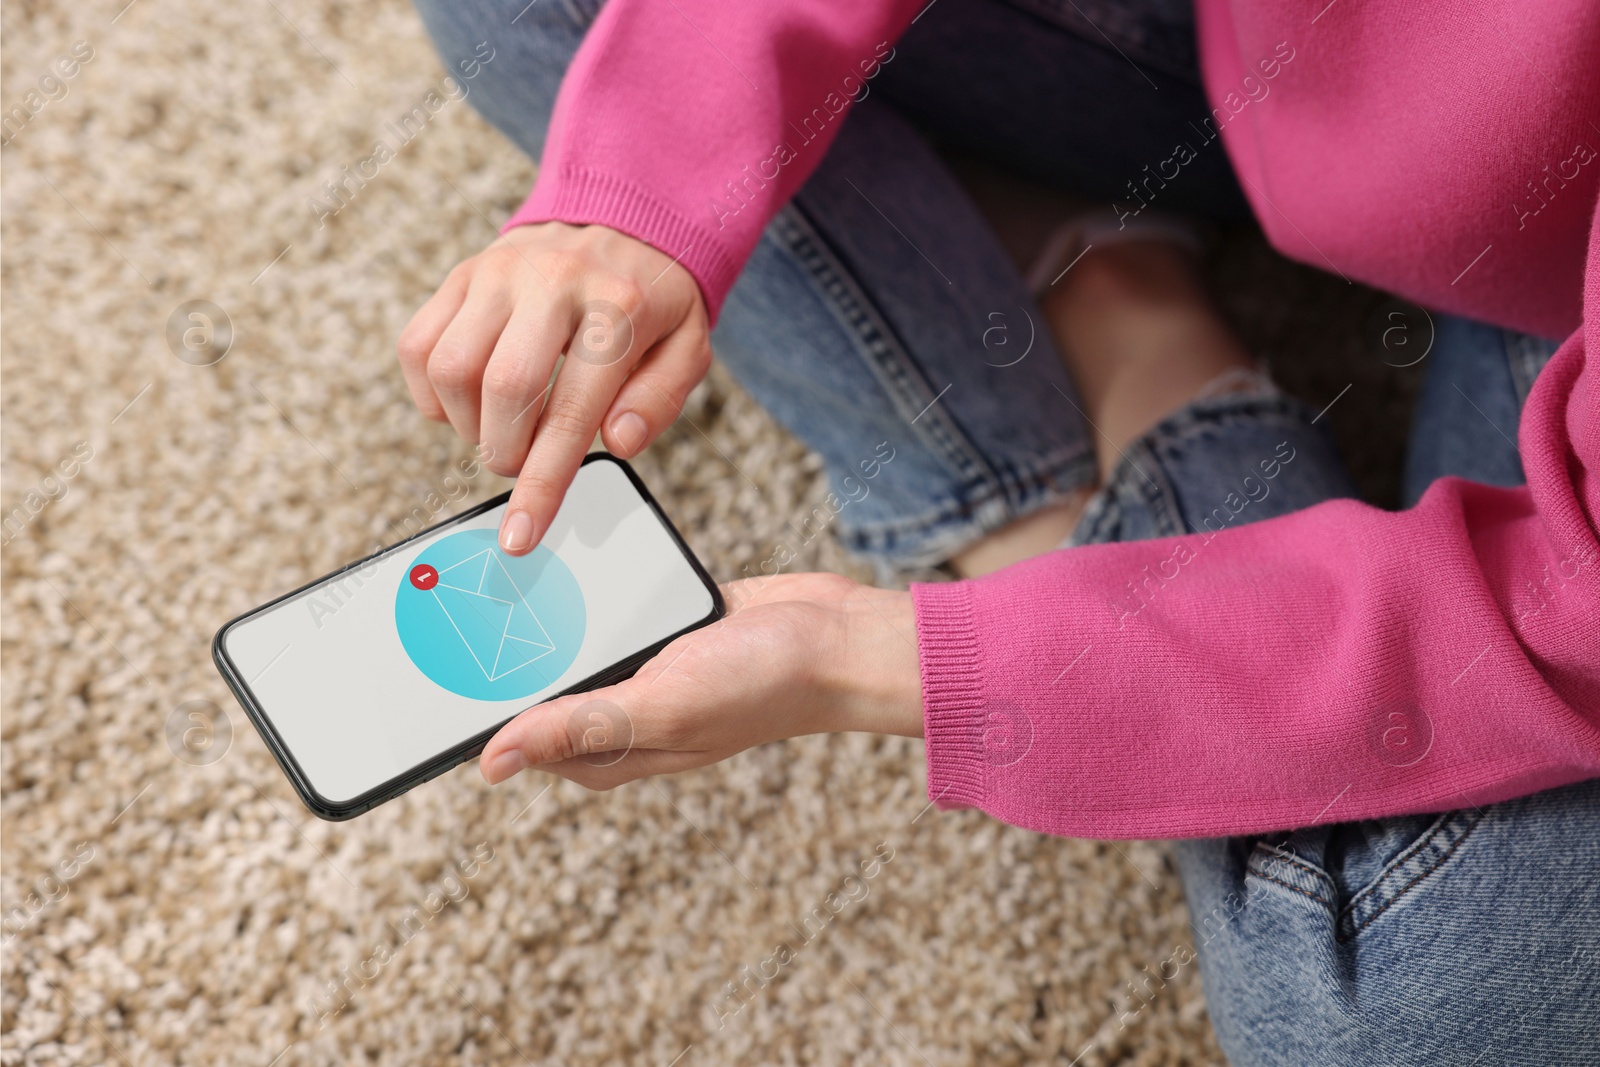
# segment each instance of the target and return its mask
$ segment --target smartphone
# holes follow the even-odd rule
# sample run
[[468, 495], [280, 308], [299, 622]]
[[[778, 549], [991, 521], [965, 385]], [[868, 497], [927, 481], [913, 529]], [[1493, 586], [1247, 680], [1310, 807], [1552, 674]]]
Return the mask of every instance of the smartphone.
[[497, 546], [498, 531], [508, 492], [227, 622], [212, 642], [216, 666], [308, 808], [324, 820], [350, 819], [474, 757], [501, 726], [534, 703], [623, 681], [672, 639], [720, 619], [725, 609], [716, 585], [628, 464], [604, 453], [591, 453], [583, 463], [542, 542], [525, 556], [510, 557]]

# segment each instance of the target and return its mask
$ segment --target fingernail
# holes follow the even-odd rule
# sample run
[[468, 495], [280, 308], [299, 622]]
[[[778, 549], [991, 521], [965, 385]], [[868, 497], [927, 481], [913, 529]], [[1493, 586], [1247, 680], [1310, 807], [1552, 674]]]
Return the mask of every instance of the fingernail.
[[515, 553], [524, 551], [530, 547], [534, 540], [534, 524], [531, 516], [524, 512], [518, 511], [511, 514], [506, 518], [501, 531], [500, 542], [503, 549], [508, 552]]
[[519, 749], [511, 749], [491, 759], [484, 773], [486, 780], [491, 784], [497, 784], [519, 773], [528, 767], [527, 760]]
[[613, 435], [623, 452], [631, 455], [643, 446], [647, 432], [647, 426], [641, 416], [634, 412], [629, 411], [622, 414], [613, 421], [612, 428]]

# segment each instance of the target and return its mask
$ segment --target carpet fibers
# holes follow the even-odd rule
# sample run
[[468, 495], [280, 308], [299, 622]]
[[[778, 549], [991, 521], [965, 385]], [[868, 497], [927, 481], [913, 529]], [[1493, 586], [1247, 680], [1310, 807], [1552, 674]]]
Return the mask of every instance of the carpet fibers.
[[[399, 2], [134, 0], [59, 6], [20, 0], [5, 5], [3, 103], [28, 117], [6, 127], [4, 206], [3, 1065], [674, 1064], [1175, 1064], [1219, 1062], [1192, 965], [1161, 987], [1148, 978], [1190, 937], [1179, 884], [1163, 845], [1050, 840], [973, 814], [927, 811], [921, 743], [863, 737], [812, 738], [752, 751], [711, 769], [594, 794], [536, 772], [491, 790], [469, 764], [349, 824], [324, 824], [305, 811], [212, 668], [208, 641], [225, 619], [364, 553], [397, 521], [451, 493], [450, 511], [505, 487], [485, 472], [464, 493], [449, 479], [466, 446], [413, 412], [392, 357], [395, 335], [452, 264], [484, 245], [530, 183], [534, 169], [463, 103], [450, 103], [336, 215], [307, 206], [444, 76], [412, 11]], [[716, 576], [727, 580], [763, 558], [826, 493], [817, 463], [717, 370], [637, 468]], [[1373, 295], [1278, 265], [1247, 235], [1224, 255], [1228, 299], [1254, 343], [1279, 351], [1360, 346]], [[1370, 355], [1358, 371], [1303, 371], [1307, 397], [1328, 400], [1352, 377], [1379, 413], [1404, 393]], [[866, 575], [826, 536], [802, 547], [799, 565]], [[1285, 300], [1323, 305], [1336, 330], [1285, 314]]]

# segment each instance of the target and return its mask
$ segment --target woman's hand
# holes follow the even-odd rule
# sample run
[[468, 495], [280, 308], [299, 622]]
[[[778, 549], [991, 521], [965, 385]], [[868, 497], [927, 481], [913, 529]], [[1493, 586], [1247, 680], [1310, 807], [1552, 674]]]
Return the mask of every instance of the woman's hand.
[[530, 766], [555, 773], [592, 789], [608, 789], [633, 779], [705, 766], [762, 743], [812, 733], [856, 730], [912, 736], [922, 735], [921, 681], [911, 594], [873, 589], [832, 574], [800, 574], [743, 580], [723, 588], [732, 610], [723, 620], [675, 640], [630, 679], [617, 685], [537, 705], [521, 713], [490, 740], [480, 758], [480, 771], [495, 784]]
[[[500, 543], [508, 553], [524, 554], [543, 536], [597, 431], [611, 453], [626, 458], [637, 454], [676, 419], [691, 389], [702, 379], [711, 361], [707, 310], [697, 282], [665, 253], [613, 229], [552, 222], [515, 228], [480, 253], [458, 265], [402, 332], [398, 345], [400, 363], [416, 406], [427, 418], [450, 422], [462, 439], [482, 446], [490, 470], [518, 479], [502, 521]], [[553, 383], [552, 372], [563, 351], [568, 355]]]

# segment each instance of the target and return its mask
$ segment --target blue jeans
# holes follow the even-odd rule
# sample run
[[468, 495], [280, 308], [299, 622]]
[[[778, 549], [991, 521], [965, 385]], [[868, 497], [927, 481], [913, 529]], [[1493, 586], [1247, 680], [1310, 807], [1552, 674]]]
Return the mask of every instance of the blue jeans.
[[[713, 339], [719, 358], [771, 414], [824, 458], [843, 507], [831, 525], [846, 545], [891, 570], [935, 564], [988, 531], [1069, 496], [1095, 481], [1094, 440], [1035, 304], [1000, 243], [933, 146], [961, 151], [1086, 196], [1120, 200], [1183, 139], [1197, 151], [1152, 205], [1228, 221], [1249, 216], [1221, 146], [1198, 125], [1210, 113], [1196, 75], [1192, 21], [1184, 0], [941, 0], [907, 32], [811, 179], [771, 223], [729, 297]], [[1185, 841], [1176, 845], [1211, 1013], [1222, 1044], [1235, 1064], [1600, 1063], [1600, 783], [1584, 783], [1480, 810], [1328, 826], [1259, 838]], [[1355, 492], [1324, 427], [1304, 404], [1282, 395], [1233, 395], [1189, 405], [1144, 435], [1092, 501], [1073, 540], [1084, 544], [1196, 531], [1264, 460], [1280, 460], [1271, 488], [1228, 521], [1254, 521]], [[1439, 319], [1405, 479], [1409, 499], [1446, 472], [1507, 485], [1522, 478], [1514, 441], [1521, 399], [1552, 345], [1455, 319]], [[487, 40], [497, 52], [470, 86], [472, 103], [525, 152], [538, 157], [559, 80], [603, 0], [418, 0], [419, 10], [449, 68]]]

